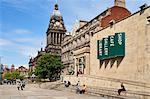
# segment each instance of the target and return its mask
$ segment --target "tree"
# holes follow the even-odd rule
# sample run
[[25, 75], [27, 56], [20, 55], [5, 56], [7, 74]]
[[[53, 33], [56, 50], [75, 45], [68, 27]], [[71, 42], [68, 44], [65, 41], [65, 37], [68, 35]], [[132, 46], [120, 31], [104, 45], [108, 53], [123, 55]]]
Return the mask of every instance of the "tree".
[[4, 75], [4, 79], [12, 80], [13, 79], [24, 79], [24, 76], [20, 75], [21, 74], [17, 71], [13, 71], [15, 72], [9, 72]]
[[20, 77], [20, 73], [17, 71], [15, 71], [11, 73], [11, 78], [14, 79], [18, 79]]
[[37, 60], [37, 66], [35, 70], [35, 75], [39, 77], [39, 78], [43, 78], [44, 79], [49, 78], [51, 82], [53, 80], [57, 80], [57, 79], [60, 75], [62, 69], [64, 68], [62, 62], [61, 64], [61, 60], [60, 56], [55, 55], [51, 55], [47, 53], [43, 55]]
[[9, 72], [5, 74], [4, 79], [11, 80], [11, 72], [10, 74]]

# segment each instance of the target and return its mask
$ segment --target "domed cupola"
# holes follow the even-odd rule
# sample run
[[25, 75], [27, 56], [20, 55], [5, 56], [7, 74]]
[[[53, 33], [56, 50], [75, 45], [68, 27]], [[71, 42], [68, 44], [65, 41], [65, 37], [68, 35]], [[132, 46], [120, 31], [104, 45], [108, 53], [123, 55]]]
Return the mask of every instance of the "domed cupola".
[[52, 14], [52, 16], [57, 17], [61, 17], [61, 14], [58, 8], [58, 4], [55, 4], [55, 6], [54, 10]]

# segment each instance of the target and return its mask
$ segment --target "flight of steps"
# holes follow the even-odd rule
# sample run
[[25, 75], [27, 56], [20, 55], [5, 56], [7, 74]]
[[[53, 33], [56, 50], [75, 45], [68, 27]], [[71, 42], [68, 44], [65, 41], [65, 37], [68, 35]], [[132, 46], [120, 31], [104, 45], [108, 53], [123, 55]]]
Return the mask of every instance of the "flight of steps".
[[[121, 93], [121, 95], [118, 95], [117, 89], [118, 91], [118, 89], [111, 88], [97, 87], [87, 87], [87, 90], [85, 94], [96, 95], [101, 97], [105, 97], [109, 99], [150, 99], [150, 93], [145, 93], [138, 91], [127, 90], [127, 91]], [[76, 86], [74, 85], [70, 85], [69, 87], [65, 87], [63, 83], [61, 83], [57, 84], [54, 88], [53, 86], [53, 89], [61, 91], [68, 91], [76, 93]]]
[[[87, 90], [85, 94], [94, 95], [102, 97], [105, 97], [109, 99], [138, 99], [136, 96], [132, 97], [134, 96], [129, 96], [124, 94], [123, 92], [123, 94], [119, 96], [117, 93], [117, 90], [107, 89], [99, 88], [87, 87]], [[74, 85], [70, 85], [69, 87], [65, 87], [64, 84], [59, 84], [57, 87], [53, 88], [53, 89], [61, 91], [68, 91], [76, 93], [76, 86]]]
[[[144, 83], [136, 81], [127, 80], [121, 79], [111, 78], [99, 76], [83, 75], [77, 77], [75, 76], [66, 76], [64, 77], [66, 81], [69, 80], [72, 84], [76, 84], [79, 80], [82, 85], [85, 84], [88, 86], [88, 91], [91, 93], [96, 94], [94, 93], [98, 94], [101, 94], [107, 96], [107, 93], [110, 97], [111, 95], [117, 97], [123, 97], [123, 99], [150, 99], [150, 84], [148, 83]], [[125, 88], [127, 91], [122, 93], [121, 96], [119, 96], [117, 91], [118, 91], [119, 88], [121, 88], [120, 85], [122, 82], [125, 86]]]
[[[97, 95], [103, 97], [108, 97], [108, 99], [150, 99], [150, 92], [146, 92], [140, 91], [130, 90], [126, 89], [127, 91], [121, 93], [121, 95], [118, 95], [118, 91], [117, 93], [118, 89], [117, 88], [101, 87], [87, 86], [87, 89], [86, 94], [95, 95]], [[54, 82], [44, 83], [38, 86], [41, 88], [48, 89], [52, 89], [62, 91], [67, 91], [74, 92], [75, 94], [76, 90], [76, 86], [74, 85], [70, 85], [69, 87], [65, 87], [63, 82], [57, 81], [59, 82]]]

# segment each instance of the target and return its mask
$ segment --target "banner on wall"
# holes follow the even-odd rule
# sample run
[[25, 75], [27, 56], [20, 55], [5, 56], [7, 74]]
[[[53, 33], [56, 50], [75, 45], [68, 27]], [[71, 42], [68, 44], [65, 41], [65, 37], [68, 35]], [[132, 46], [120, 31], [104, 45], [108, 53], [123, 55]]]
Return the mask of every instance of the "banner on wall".
[[102, 40], [98, 40], [97, 43], [98, 50], [97, 57], [98, 59], [102, 59], [103, 57], [103, 50], [102, 47], [103, 49], [102, 45], [103, 47]]
[[125, 56], [125, 33], [123, 32], [119, 32], [121, 33], [115, 33], [115, 35], [111, 35], [107, 37], [109, 38], [103, 38], [102, 40], [98, 40], [97, 43], [97, 49], [98, 47], [97, 51], [98, 52], [97, 54], [97, 58], [102, 60], [116, 57], [121, 56]]
[[109, 58], [111, 58], [115, 57], [116, 53], [115, 38], [115, 37], [116, 36], [112, 35], [108, 37], [109, 43]]

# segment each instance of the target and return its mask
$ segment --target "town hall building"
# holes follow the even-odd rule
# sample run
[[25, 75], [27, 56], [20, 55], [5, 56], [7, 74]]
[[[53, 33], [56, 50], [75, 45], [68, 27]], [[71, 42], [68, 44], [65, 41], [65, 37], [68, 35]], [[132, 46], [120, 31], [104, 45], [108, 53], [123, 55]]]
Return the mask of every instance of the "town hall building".
[[72, 30], [69, 35], [66, 34], [66, 30], [61, 13], [59, 11], [57, 3], [51, 16], [49, 25], [46, 33], [47, 35], [47, 42], [44, 52], [43, 50], [39, 51], [39, 56], [43, 53], [49, 53], [59, 55], [61, 56], [61, 60], [65, 67], [64, 80], [69, 80], [72, 84], [76, 84], [79, 80], [81, 84], [85, 84], [88, 86], [92, 86], [102, 88], [102, 87], [110, 89], [118, 89], [121, 83], [124, 83], [128, 90], [147, 92], [150, 92], [150, 48], [150, 6], [146, 5], [146, 4], [141, 6], [139, 11], [132, 14], [126, 7], [126, 0], [114, 0], [114, 6], [108, 8], [94, 18], [89, 21], [80, 20], [74, 25]]

